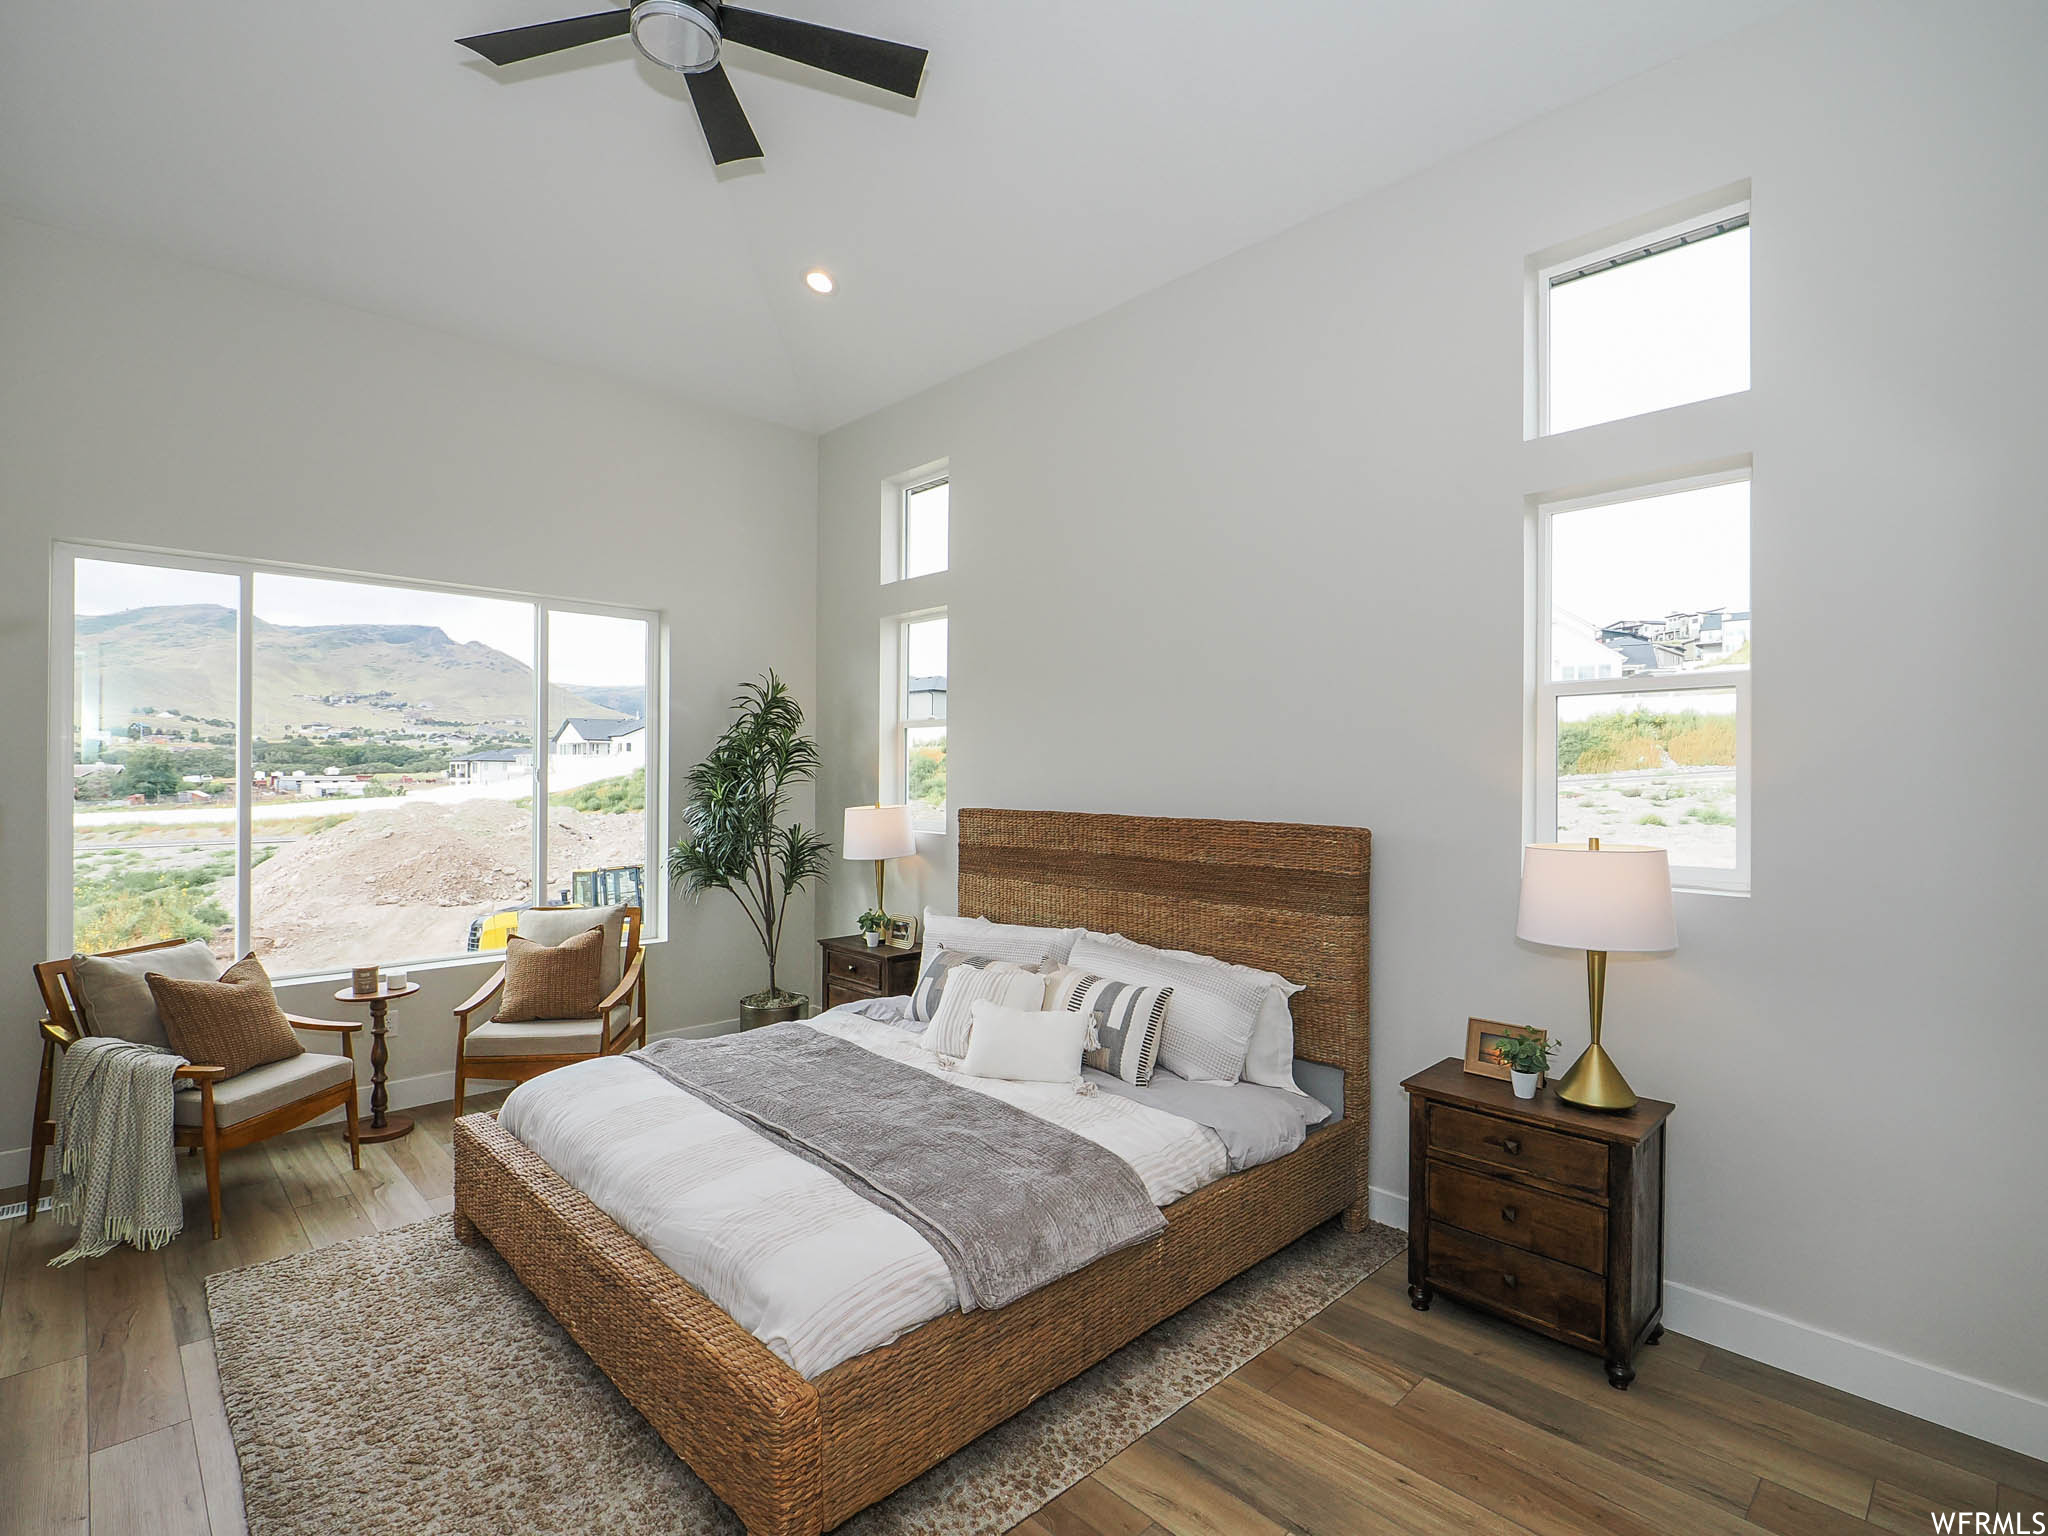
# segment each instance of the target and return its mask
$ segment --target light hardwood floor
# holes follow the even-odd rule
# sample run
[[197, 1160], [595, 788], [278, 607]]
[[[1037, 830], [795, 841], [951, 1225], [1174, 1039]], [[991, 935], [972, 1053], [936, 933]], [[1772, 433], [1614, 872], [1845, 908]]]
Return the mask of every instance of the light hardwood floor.
[[[1639, 1362], [1640, 1378], [1626, 1395], [1608, 1387], [1597, 1362], [1439, 1300], [1427, 1314], [1410, 1309], [1397, 1261], [1022, 1524], [1016, 1536], [1344, 1536], [1378, 1532], [1636, 1536], [1826, 1536], [1867, 1530], [1926, 1534], [1931, 1510], [2048, 1511], [2048, 1465], [1672, 1334]], [[332, 1129], [304, 1130], [224, 1158], [226, 1235], [209, 1243], [200, 1170], [186, 1158], [187, 1230], [169, 1249], [47, 1269], [69, 1235], [48, 1218], [0, 1223], [0, 1534], [223, 1536], [244, 1531], [236, 1460], [222, 1408], [204, 1299], [205, 1276], [448, 1211], [452, 1203], [449, 1105], [414, 1111], [420, 1128], [403, 1141], [365, 1148], [359, 1173]]]

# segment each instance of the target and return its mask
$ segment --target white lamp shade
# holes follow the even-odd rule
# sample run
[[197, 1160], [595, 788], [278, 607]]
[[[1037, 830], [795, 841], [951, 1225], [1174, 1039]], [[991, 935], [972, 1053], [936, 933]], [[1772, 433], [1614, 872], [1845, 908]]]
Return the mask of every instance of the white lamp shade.
[[842, 855], [849, 860], [877, 860], [912, 856], [917, 851], [910, 809], [905, 805], [878, 806], [868, 805], [846, 808], [844, 815]]
[[1638, 845], [1604, 845], [1595, 851], [1582, 844], [1545, 844], [1526, 847], [1516, 936], [1534, 943], [1576, 949], [1629, 952], [1667, 951], [1676, 948], [1677, 938], [1666, 850]]

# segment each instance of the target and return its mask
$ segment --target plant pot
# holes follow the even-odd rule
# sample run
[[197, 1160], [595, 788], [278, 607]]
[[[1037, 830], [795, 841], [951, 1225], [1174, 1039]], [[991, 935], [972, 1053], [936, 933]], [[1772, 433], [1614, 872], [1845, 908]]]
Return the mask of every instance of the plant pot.
[[865, 943], [868, 948], [878, 947], [881, 941], [881, 935], [879, 931], [866, 931], [863, 936]]
[[1536, 1097], [1543, 1075], [1539, 1072], [1524, 1072], [1511, 1069], [1511, 1078], [1515, 1095], [1523, 1099], [1532, 1099]]
[[808, 997], [796, 994], [783, 994], [784, 1002], [757, 1004], [750, 1000], [743, 1000], [741, 1006], [741, 1026], [743, 1030], [801, 1019], [808, 1008]]

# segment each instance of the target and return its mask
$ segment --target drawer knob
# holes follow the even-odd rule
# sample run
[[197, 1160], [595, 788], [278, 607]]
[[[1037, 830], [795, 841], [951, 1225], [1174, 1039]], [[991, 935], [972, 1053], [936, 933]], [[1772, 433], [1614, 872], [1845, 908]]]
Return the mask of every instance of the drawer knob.
[[1518, 1137], [1504, 1137], [1500, 1144], [1504, 1151], [1510, 1155], [1519, 1155], [1521, 1148], [1521, 1143]]
[[1503, 1207], [1500, 1214], [1503, 1221], [1512, 1225], [1517, 1220], [1518, 1212], [1516, 1207], [1510, 1205]]
[[1512, 1273], [1503, 1272], [1502, 1281], [1504, 1286], [1509, 1289], [1514, 1289], [1518, 1283], [1517, 1276]]

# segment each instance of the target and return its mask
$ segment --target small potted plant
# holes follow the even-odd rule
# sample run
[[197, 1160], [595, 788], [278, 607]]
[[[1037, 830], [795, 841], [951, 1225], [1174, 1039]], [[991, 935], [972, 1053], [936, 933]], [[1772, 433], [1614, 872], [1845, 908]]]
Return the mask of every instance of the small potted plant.
[[1512, 1032], [1503, 1037], [1496, 1047], [1496, 1054], [1509, 1068], [1514, 1091], [1518, 1098], [1533, 1099], [1549, 1063], [1549, 1057], [1558, 1049], [1557, 1045], [1534, 1033]]
[[879, 945], [890, 920], [887, 914], [872, 908], [859, 915], [858, 926], [864, 937], [867, 947], [873, 948]]

